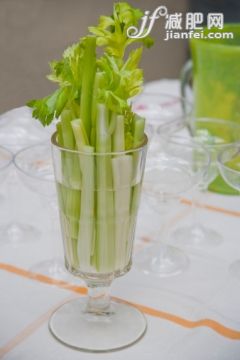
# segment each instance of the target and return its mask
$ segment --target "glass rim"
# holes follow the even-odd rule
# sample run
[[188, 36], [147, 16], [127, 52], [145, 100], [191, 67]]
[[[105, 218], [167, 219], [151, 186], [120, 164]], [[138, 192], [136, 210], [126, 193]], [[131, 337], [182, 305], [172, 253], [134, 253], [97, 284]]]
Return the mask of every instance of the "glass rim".
[[198, 117], [194, 116], [189, 123], [189, 121], [187, 121], [180, 124], [179, 125], [179, 129], [178, 127], [175, 131], [171, 132], [171, 129], [168, 133], [168, 128], [170, 129], [171, 125], [178, 125], [177, 121], [173, 121], [168, 124], [159, 125], [157, 128], [156, 133], [159, 137], [166, 138], [172, 136], [174, 136], [185, 137], [181, 135], [176, 135], [176, 133], [180, 130], [184, 129], [184, 128], [188, 130], [192, 139], [197, 143], [210, 150], [213, 149], [224, 148], [230, 145], [233, 145], [240, 140], [225, 143], [213, 144], [202, 143], [198, 141], [196, 137], [195, 140], [194, 140], [194, 136], [192, 133], [192, 129], [195, 124], [199, 122], [205, 123], [209, 123], [222, 124], [229, 126], [229, 123], [232, 128], [239, 129], [239, 135], [240, 133], [240, 124], [237, 123], [231, 120], [226, 120], [217, 118], [203, 117]]
[[0, 171], [2, 171], [9, 167], [13, 161], [13, 159], [14, 157], [12, 152], [8, 149], [3, 146], [0, 145], [0, 152], [3, 151], [3, 153], [4, 153], [10, 156], [10, 157], [3, 166], [0, 166]]
[[[231, 127], [237, 129], [239, 129], [239, 135], [240, 133], [240, 124], [237, 123], [231, 120], [227, 120], [218, 118], [202, 117], [194, 117], [193, 122], [199, 122], [208, 123], [206, 122], [212, 123], [210, 122], [214, 123], [223, 124], [228, 126], [230, 124]], [[224, 148], [230, 145], [232, 145], [239, 141], [240, 141], [240, 139], [238, 140], [220, 144], [203, 144], [204, 147], [211, 149], [220, 148]], [[191, 128], [191, 123], [190, 125], [190, 130]]]
[[64, 146], [60, 146], [57, 142], [57, 131], [53, 133], [51, 139], [52, 146], [62, 151], [68, 152], [69, 153], [87, 156], [117, 156], [130, 154], [139, 152], [140, 151], [147, 147], [148, 143], [148, 138], [146, 134], [144, 132], [144, 141], [142, 145], [136, 148], [126, 150], [122, 151], [112, 152], [95, 152], [89, 153], [82, 151], [80, 151], [63, 147]]
[[222, 158], [227, 150], [232, 148], [233, 150], [235, 147], [240, 156], [240, 141], [232, 144], [230, 144], [219, 153], [217, 158], [219, 166], [226, 169], [229, 173], [229, 171], [234, 174], [240, 176], [240, 169], [239, 171], [231, 168], [225, 165]]
[[[25, 151], [41, 146], [49, 146], [49, 149], [51, 149], [51, 147], [48, 141], [46, 141], [39, 143], [30, 145], [25, 147], [21, 149], [15, 154], [13, 158], [13, 162], [18, 171], [19, 171], [25, 175], [29, 178], [36, 179], [36, 180], [48, 183], [54, 183], [55, 181], [54, 177], [53, 180], [48, 180], [44, 178], [39, 177], [32, 173], [30, 173], [25, 170], [20, 166], [19, 165], [16, 160], [17, 160], [18, 156], [25, 152]], [[54, 175], [54, 170], [53, 173]]]
[[[174, 133], [172, 134], [166, 135], [166, 137], [163, 135], [159, 135], [159, 136], [169, 140], [172, 144], [179, 146], [183, 146], [190, 148], [198, 147], [199, 149], [203, 150], [204, 154], [205, 152], [208, 158], [210, 157], [210, 156], [208, 151], [205, 146], [201, 143], [197, 142], [194, 138], [189, 137], [189, 138], [183, 135], [175, 135]], [[182, 143], [178, 142], [178, 140], [182, 141]]]
[[[194, 102], [191, 102], [184, 97], [183, 97], [179, 95], [175, 95], [170, 93], [159, 91], [149, 90], [149, 92], [146, 88], [146, 90], [134, 98], [136, 98], [136, 99], [141, 97], [142, 96], [162, 96], [168, 98], [179, 100], [179, 102], [184, 104], [185, 106], [187, 103], [188, 109], [188, 110], [185, 114], [184, 112], [184, 108], [182, 109], [183, 113], [174, 117], [174, 119], [177, 119], [188, 116], [192, 113], [194, 106]], [[134, 101], [132, 101], [132, 104], [134, 104]], [[136, 101], [137, 103], [137, 100]]]

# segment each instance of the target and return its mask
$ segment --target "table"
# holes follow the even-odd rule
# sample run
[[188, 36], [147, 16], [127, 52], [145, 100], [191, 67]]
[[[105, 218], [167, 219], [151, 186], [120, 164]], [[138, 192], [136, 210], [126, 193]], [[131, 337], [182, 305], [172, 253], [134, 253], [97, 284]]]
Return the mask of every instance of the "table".
[[[48, 329], [48, 319], [54, 309], [71, 298], [85, 295], [84, 285], [80, 282], [71, 284], [52, 280], [40, 274], [33, 274], [28, 270], [34, 263], [51, 256], [53, 238], [49, 240], [48, 219], [48, 207], [35, 195], [18, 182], [19, 195], [18, 204], [20, 209], [19, 216], [23, 219], [27, 217], [42, 230], [42, 238], [17, 247], [0, 244], [0, 359], [8, 360], [57, 359], [61, 360], [90, 359], [118, 360], [127, 359], [150, 360], [154, 359], [175, 360], [240, 360], [240, 282], [229, 275], [228, 267], [231, 262], [240, 257], [240, 198], [236, 196], [225, 196], [209, 193], [200, 212], [201, 219], [206, 224], [216, 229], [223, 234], [224, 242], [216, 248], [187, 252], [191, 260], [190, 268], [183, 274], [168, 278], [157, 278], [145, 275], [134, 267], [127, 275], [114, 281], [112, 287], [112, 295], [132, 303], [145, 313], [148, 323], [148, 330], [143, 339], [136, 344], [124, 350], [105, 354], [95, 354], [76, 351], [61, 344], [53, 338]], [[136, 236], [135, 253], [152, 242], [153, 221], [158, 220], [145, 201], [142, 201], [138, 222], [138, 228]], [[146, 85], [146, 89], [162, 90], [177, 94], [179, 85], [177, 81], [167, 80]], [[190, 205], [186, 202], [182, 206], [179, 215], [171, 224], [173, 228], [190, 222]], [[0, 224], [5, 221], [8, 215], [5, 204], [0, 206]], [[16, 117], [25, 112], [26, 108], [20, 108], [6, 115]], [[58, 245], [54, 251], [62, 255], [59, 231], [55, 235]], [[2, 187], [2, 192], [6, 191], [7, 182]]]

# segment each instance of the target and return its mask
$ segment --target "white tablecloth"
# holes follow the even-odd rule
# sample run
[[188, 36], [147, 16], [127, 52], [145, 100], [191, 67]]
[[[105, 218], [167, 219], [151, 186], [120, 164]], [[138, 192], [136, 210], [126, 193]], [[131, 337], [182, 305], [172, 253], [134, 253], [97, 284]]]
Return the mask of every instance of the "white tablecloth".
[[[108, 359], [119, 360], [123, 359], [150, 360], [156, 359], [173, 360], [240, 360], [240, 282], [229, 274], [228, 267], [231, 262], [240, 257], [240, 197], [224, 196], [211, 193], [204, 199], [205, 207], [200, 210], [200, 217], [203, 222], [215, 229], [223, 235], [224, 242], [218, 247], [196, 251], [186, 250], [191, 262], [189, 269], [180, 275], [167, 278], [158, 278], [145, 275], [134, 267], [127, 275], [113, 282], [112, 295], [136, 304], [144, 311], [148, 322], [148, 329], [143, 339], [136, 344], [124, 350], [105, 354], [95, 354], [80, 352], [66, 347], [53, 338], [48, 329], [48, 320], [51, 313], [61, 303], [75, 296], [82, 296], [83, 292], [82, 283], [77, 287], [73, 284], [67, 288], [65, 284], [59, 282], [51, 283], [50, 279], [37, 275], [34, 279], [28, 269], [36, 263], [57, 254], [63, 256], [59, 231], [50, 238], [49, 227], [49, 211], [47, 202], [38, 195], [25, 188], [19, 181], [16, 185], [19, 194], [15, 205], [18, 210], [19, 220], [27, 220], [36, 225], [42, 233], [41, 239], [35, 239], [20, 246], [10, 246], [1, 239], [0, 248], [0, 358], [8, 360], [41, 360]], [[136, 237], [135, 254], [152, 241], [158, 217], [143, 200], [141, 206]], [[166, 81], [150, 83], [146, 88], [179, 94], [179, 81]], [[191, 221], [189, 205], [182, 205], [178, 217], [171, 223], [172, 230]], [[5, 201], [0, 204], [0, 225], [6, 222], [10, 215], [6, 198], [7, 182], [1, 186], [1, 193], [5, 195]], [[0, 117], [0, 127], [5, 120], [23, 118], [28, 110], [24, 107], [15, 109]]]

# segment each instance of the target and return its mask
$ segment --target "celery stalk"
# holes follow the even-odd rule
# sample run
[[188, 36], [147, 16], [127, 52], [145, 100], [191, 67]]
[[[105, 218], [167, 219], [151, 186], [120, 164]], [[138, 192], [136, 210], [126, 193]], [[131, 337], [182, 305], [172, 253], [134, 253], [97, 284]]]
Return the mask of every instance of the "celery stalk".
[[77, 147], [80, 152], [79, 157], [80, 166], [82, 177], [81, 200], [81, 210], [79, 220], [79, 229], [77, 251], [79, 262], [82, 270], [87, 272], [91, 271], [91, 257], [92, 249], [94, 246], [94, 177], [95, 179], [94, 170], [94, 159], [92, 155], [94, 151], [94, 148], [88, 145], [87, 146], [88, 140], [84, 128], [83, 122], [79, 119], [77, 119], [72, 121], [72, 127], [73, 131], [76, 141]]
[[112, 159], [113, 175], [114, 192], [115, 206], [115, 237], [116, 241], [115, 256], [115, 265], [116, 269], [121, 269], [127, 265], [126, 250], [129, 239], [130, 212], [131, 190], [132, 172], [132, 168], [133, 164], [131, 155], [123, 155]]
[[[97, 207], [96, 240], [96, 244], [95, 249], [97, 253], [96, 256], [96, 266], [99, 272], [111, 272], [114, 268], [115, 250], [114, 227], [114, 204], [112, 186], [112, 178], [111, 159], [109, 155], [99, 155], [97, 158], [96, 182], [97, 188]], [[103, 104], [99, 104], [98, 108], [96, 126], [96, 148], [97, 152], [102, 153], [111, 152], [111, 140], [108, 134], [108, 124], [109, 126], [108, 112], [106, 108]]]
[[[79, 189], [80, 187], [81, 178], [79, 166], [77, 157], [71, 154], [66, 152], [64, 155], [63, 164], [64, 171], [63, 172], [65, 185], [70, 186], [68, 187]], [[75, 149], [75, 141], [71, 125], [72, 117], [72, 112], [69, 110], [63, 110], [61, 117], [61, 124], [63, 143], [65, 148], [71, 149]]]
[[85, 43], [85, 50], [83, 59], [82, 80], [81, 102], [80, 103], [80, 117], [83, 121], [87, 136], [90, 138], [91, 132], [91, 108], [92, 96], [94, 80], [96, 69], [96, 38], [93, 36], [87, 36]]

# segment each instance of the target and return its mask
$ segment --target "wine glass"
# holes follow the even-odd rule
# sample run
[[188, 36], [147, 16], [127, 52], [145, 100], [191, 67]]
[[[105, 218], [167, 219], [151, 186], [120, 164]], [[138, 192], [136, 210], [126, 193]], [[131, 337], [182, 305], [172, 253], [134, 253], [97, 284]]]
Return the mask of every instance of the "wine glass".
[[[18, 171], [19, 176], [25, 186], [34, 192], [42, 196], [45, 201], [45, 207], [49, 208], [50, 222], [50, 227], [51, 231], [49, 232], [50, 244], [54, 244], [53, 240], [56, 238], [56, 230], [58, 227], [58, 215], [56, 199], [56, 191], [52, 161], [51, 151], [51, 147], [48, 141], [36, 145], [32, 145], [17, 152], [14, 158], [14, 163]], [[66, 272], [63, 262], [61, 258], [53, 257], [33, 265], [30, 270], [35, 273], [41, 273], [54, 279], [69, 280], [71, 275]], [[54, 247], [54, 252], [57, 250]]]
[[[22, 108], [17, 108], [0, 115], [0, 125], [1, 129], [0, 134], [0, 143], [13, 152], [13, 155], [22, 148], [35, 143], [49, 139], [50, 137], [49, 129], [44, 129], [39, 122], [33, 119], [31, 111], [28, 107], [20, 107]], [[31, 242], [40, 238], [41, 232], [29, 222], [24, 222], [19, 219], [19, 207], [16, 201], [19, 197], [18, 178], [15, 167], [11, 167], [7, 185], [8, 203], [10, 219], [9, 219], [8, 223], [4, 224], [0, 227], [0, 236], [2, 244], [8, 244], [16, 246]]]
[[97, 153], [69, 150], [58, 146], [55, 133], [52, 138], [53, 148], [53, 157], [57, 187], [66, 268], [74, 275], [84, 280], [88, 288], [88, 299], [80, 298], [69, 302], [58, 308], [51, 318], [49, 324], [50, 331], [59, 341], [73, 348], [96, 352], [101, 352], [119, 349], [133, 344], [143, 336], [146, 330], [146, 320], [143, 314], [136, 308], [126, 303], [115, 300], [110, 300], [109, 288], [113, 280], [129, 271], [131, 267], [133, 242], [144, 168], [145, 164], [147, 138], [141, 147], [128, 151], [104, 153]]
[[172, 133], [181, 135], [187, 138], [191, 137], [198, 143], [203, 145], [208, 151], [210, 155], [210, 164], [206, 175], [199, 184], [198, 191], [194, 193], [193, 202], [193, 223], [192, 225], [179, 228], [173, 233], [173, 241], [182, 245], [193, 248], [201, 248], [214, 247], [218, 245], [222, 242], [222, 235], [215, 230], [200, 223], [197, 214], [197, 206], [201, 202], [199, 198], [199, 194], [205, 194], [208, 189], [221, 192], [228, 193], [229, 189], [219, 175], [217, 163], [217, 155], [229, 144], [234, 143], [240, 139], [240, 125], [234, 122], [225, 120], [209, 118], [195, 118], [190, 121], [187, 126], [184, 127], [182, 123], [176, 123], [172, 126], [167, 126], [159, 127], [157, 132], [160, 138], [167, 136]]
[[[240, 142], [235, 144], [227, 146], [224, 150], [221, 151], [218, 156], [218, 164], [220, 172], [225, 181], [232, 187], [240, 194]], [[240, 260], [235, 260], [230, 266], [230, 272], [240, 280]]]
[[171, 141], [161, 142], [161, 147], [158, 152], [158, 156], [153, 156], [148, 158], [144, 180], [144, 190], [149, 203], [161, 216], [163, 223], [163, 230], [162, 234], [158, 236], [160, 240], [156, 244], [145, 249], [136, 255], [136, 264], [138, 268], [146, 274], [152, 274], [161, 277], [165, 277], [179, 274], [187, 268], [189, 264], [189, 259], [183, 251], [167, 243], [169, 236], [166, 230], [166, 217], [177, 207], [177, 203], [184, 194], [194, 189], [204, 177], [209, 165], [209, 154], [202, 146], [187, 139], [172, 136]]

